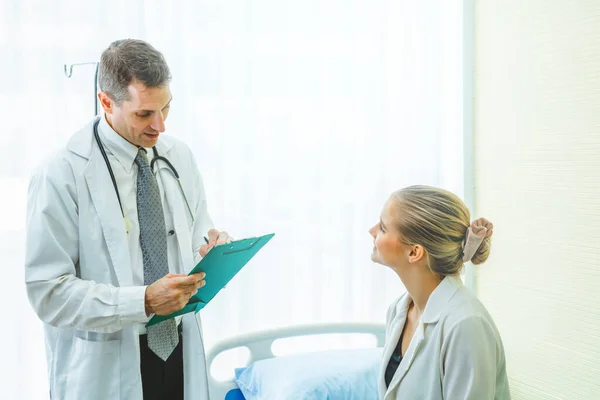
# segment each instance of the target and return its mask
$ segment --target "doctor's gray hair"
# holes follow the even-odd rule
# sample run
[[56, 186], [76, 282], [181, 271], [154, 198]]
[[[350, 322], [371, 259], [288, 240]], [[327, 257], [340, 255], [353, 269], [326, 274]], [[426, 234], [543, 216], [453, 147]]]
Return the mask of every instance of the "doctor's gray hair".
[[[425, 249], [430, 270], [442, 278], [446, 276], [457, 275], [463, 267], [463, 248], [468, 228], [471, 224], [469, 210], [461, 199], [451, 192], [438, 188], [427, 186], [411, 186], [395, 192], [392, 196], [398, 213], [398, 219], [395, 224], [402, 241], [409, 246], [420, 245]], [[485, 262], [489, 255], [491, 239], [486, 237], [471, 260], [472, 263], [477, 265]]]
[[118, 104], [129, 98], [128, 87], [132, 82], [138, 81], [148, 88], [156, 88], [170, 82], [171, 78], [170, 70], [162, 53], [145, 41], [133, 39], [126, 39], [113, 42], [101, 55], [98, 72], [99, 89], [107, 94], [110, 98]]

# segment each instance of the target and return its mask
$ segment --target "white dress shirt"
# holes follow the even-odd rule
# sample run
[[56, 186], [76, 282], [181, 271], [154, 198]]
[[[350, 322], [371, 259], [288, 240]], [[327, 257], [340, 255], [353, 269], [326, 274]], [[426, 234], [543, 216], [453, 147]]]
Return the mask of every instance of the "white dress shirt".
[[[137, 209], [137, 185], [138, 167], [134, 161], [138, 153], [138, 147], [130, 143], [110, 127], [104, 115], [100, 120], [98, 128], [99, 135], [105, 149], [116, 180], [123, 210], [129, 231], [127, 235], [133, 278], [133, 284], [137, 286], [144, 286], [144, 276], [142, 251], [140, 241], [140, 230]], [[167, 244], [169, 268], [170, 273], [182, 273], [178, 248], [175, 242], [173, 219], [166, 200], [160, 175], [155, 173], [160, 191], [163, 210], [165, 217], [165, 225], [167, 233]], [[149, 163], [153, 157], [153, 152], [151, 148], [146, 149]], [[145, 325], [139, 327], [140, 334], [146, 334]], [[182, 316], [177, 316], [175, 322], [180, 323]], [[117, 196], [114, 192], [105, 194], [109, 196]]]
[[385, 371], [405, 325], [408, 309], [412, 300], [407, 292], [390, 306], [387, 316], [386, 329], [386, 337], [379, 379], [379, 389], [380, 399], [389, 400], [424, 400], [486, 400], [490, 399], [503, 400], [510, 399], [504, 350], [499, 333], [490, 315], [482, 304], [463, 284], [459, 277], [446, 277], [431, 294], [408, 348], [399, 365], [388, 388], [385, 383]]

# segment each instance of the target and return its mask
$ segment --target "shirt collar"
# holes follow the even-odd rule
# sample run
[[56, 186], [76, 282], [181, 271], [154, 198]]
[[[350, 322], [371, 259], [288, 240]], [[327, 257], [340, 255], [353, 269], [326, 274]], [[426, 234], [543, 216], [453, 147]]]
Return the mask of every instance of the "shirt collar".
[[427, 302], [427, 304], [423, 313], [422, 318], [423, 323], [436, 323], [452, 298], [463, 286], [463, 282], [459, 276], [446, 276], [431, 294]]
[[121, 164], [127, 173], [131, 172], [135, 159], [138, 153], [138, 147], [130, 143], [115, 131], [108, 123], [106, 119], [106, 114], [100, 118], [98, 130], [104, 146], [106, 146]]

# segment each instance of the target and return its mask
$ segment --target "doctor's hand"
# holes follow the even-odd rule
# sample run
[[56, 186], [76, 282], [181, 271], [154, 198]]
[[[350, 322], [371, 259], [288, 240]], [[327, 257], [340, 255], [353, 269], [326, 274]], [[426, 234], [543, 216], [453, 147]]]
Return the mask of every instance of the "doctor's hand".
[[152, 314], [161, 315], [167, 315], [183, 308], [187, 303], [192, 295], [194, 295], [200, 287], [204, 286], [205, 273], [201, 272], [196, 274], [189, 275], [181, 274], [169, 274], [151, 284], [146, 288], [145, 297], [145, 309], [147, 317]]
[[219, 231], [215, 229], [210, 229], [208, 232], [208, 243], [200, 246], [200, 253], [201, 257], [205, 257], [206, 255], [215, 245], [227, 243], [232, 241], [232, 239], [227, 232], [223, 231]]

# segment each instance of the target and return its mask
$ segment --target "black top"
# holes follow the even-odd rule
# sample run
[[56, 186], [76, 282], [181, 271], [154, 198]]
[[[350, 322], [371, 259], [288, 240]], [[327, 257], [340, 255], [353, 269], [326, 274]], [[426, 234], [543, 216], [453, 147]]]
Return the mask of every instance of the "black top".
[[407, 323], [405, 323], [400, 336], [399, 340], [391, 357], [385, 372], [385, 377], [384, 375], [386, 386], [389, 387], [391, 381], [399, 365], [402, 360], [402, 342], [405, 329]]

